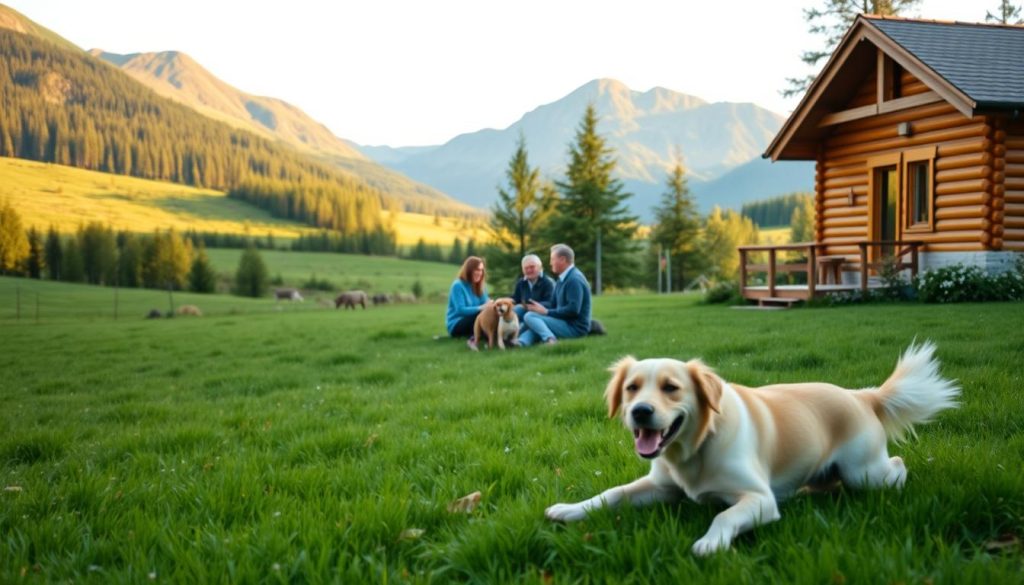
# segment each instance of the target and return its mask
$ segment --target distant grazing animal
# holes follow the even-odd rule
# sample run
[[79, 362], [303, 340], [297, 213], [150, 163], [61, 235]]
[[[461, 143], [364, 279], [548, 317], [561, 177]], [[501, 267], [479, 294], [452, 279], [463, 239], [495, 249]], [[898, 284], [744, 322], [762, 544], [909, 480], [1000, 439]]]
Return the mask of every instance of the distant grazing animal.
[[416, 295], [412, 293], [399, 292], [397, 295], [397, 302], [404, 303], [415, 303], [417, 300]]
[[[482, 335], [486, 335], [488, 349], [493, 348], [495, 338], [500, 349], [504, 350], [506, 339], [515, 346], [518, 342], [518, 334], [520, 326], [518, 317], [514, 311], [515, 302], [510, 298], [500, 298], [495, 301], [491, 307], [483, 309], [479, 312], [474, 323], [474, 337], [477, 345], [483, 340]], [[470, 347], [476, 349], [475, 344]]]
[[367, 295], [364, 291], [358, 290], [354, 290], [343, 292], [335, 299], [335, 308], [340, 308], [343, 304], [346, 309], [350, 308], [354, 310], [356, 304], [361, 305], [365, 310], [368, 299]]
[[304, 300], [300, 293], [297, 289], [275, 289], [275, 296], [277, 301], [283, 300], [296, 301], [302, 301]]
[[193, 305], [181, 305], [177, 310], [177, 315], [182, 316], [202, 316], [202, 312], [197, 306]]
[[164, 317], [160, 310], [156, 309], [152, 309], [146, 314], [146, 319], [158, 319]]
[[381, 304], [387, 304], [391, 302], [392, 298], [390, 294], [382, 293], [377, 293], [372, 296], [372, 301], [375, 306]]
[[825, 487], [839, 479], [849, 487], [903, 487], [908, 473], [902, 457], [889, 457], [886, 438], [901, 439], [914, 434], [913, 424], [926, 422], [945, 409], [956, 407], [960, 389], [956, 383], [941, 377], [931, 342], [909, 347], [881, 387], [851, 391], [826, 382], [788, 383], [752, 388], [726, 381], [697, 359], [686, 362], [665, 358], [638, 361], [627, 355], [611, 367], [612, 376], [604, 392], [610, 417], [621, 411], [624, 424], [633, 434], [637, 455], [652, 462], [649, 473], [636, 481], [610, 489], [579, 503], [558, 503], [544, 512], [550, 520], [577, 521], [600, 508], [676, 501], [686, 495], [695, 501], [722, 500], [728, 507], [713, 519], [708, 531], [691, 546], [694, 554], [705, 555], [729, 548], [734, 537], [756, 526], [780, 519], [777, 502], [793, 495], [802, 487]]

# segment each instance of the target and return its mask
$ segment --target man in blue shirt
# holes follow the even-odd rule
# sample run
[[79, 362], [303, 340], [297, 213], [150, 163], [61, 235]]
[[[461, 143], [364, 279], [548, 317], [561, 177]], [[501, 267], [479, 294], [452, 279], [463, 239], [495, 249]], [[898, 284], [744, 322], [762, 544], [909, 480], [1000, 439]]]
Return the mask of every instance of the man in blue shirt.
[[589, 283], [582, 273], [574, 264], [574, 252], [567, 244], [557, 244], [551, 248], [550, 265], [552, 272], [559, 277], [555, 287], [553, 300], [548, 303], [529, 302], [524, 319], [525, 327], [519, 338], [520, 345], [527, 346], [540, 342], [553, 345], [558, 338], [568, 338], [586, 336], [589, 332], [591, 325], [591, 293]]
[[524, 256], [521, 263], [522, 267], [523, 277], [518, 280], [515, 286], [514, 292], [511, 297], [516, 305], [514, 309], [521, 323], [527, 311], [527, 305], [532, 299], [540, 303], [550, 303], [553, 299], [555, 285], [554, 281], [543, 273], [542, 261], [535, 253]]

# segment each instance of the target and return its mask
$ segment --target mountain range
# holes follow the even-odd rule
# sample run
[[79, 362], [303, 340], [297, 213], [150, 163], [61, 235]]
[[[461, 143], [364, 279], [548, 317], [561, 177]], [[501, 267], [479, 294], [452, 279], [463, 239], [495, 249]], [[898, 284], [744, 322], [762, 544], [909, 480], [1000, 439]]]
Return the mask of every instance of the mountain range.
[[[497, 200], [497, 186], [505, 184], [505, 169], [520, 137], [525, 140], [531, 162], [549, 180], [562, 180], [570, 146], [587, 104], [594, 104], [600, 117], [599, 130], [616, 156], [617, 174], [633, 197], [628, 202], [633, 213], [647, 221], [664, 188], [667, 175], [676, 162], [681, 160], [700, 209], [705, 212], [715, 205], [738, 210], [743, 203], [785, 193], [812, 189], [813, 164], [801, 162], [771, 164], [759, 157], [784, 120], [782, 116], [750, 103], [710, 103], [700, 98], [659, 87], [640, 93], [611, 78], [590, 81], [559, 100], [535, 108], [506, 129], [487, 129], [460, 135], [441, 145], [397, 147], [356, 145], [336, 135], [296, 107], [279, 99], [251, 95], [222, 81], [189, 56], [179, 51], [119, 54], [93, 49], [88, 54], [118, 68], [159, 95], [184, 105], [202, 115], [290, 147], [308, 157], [333, 166], [415, 209], [431, 208], [445, 214], [475, 214]], [[82, 51], [76, 45], [0, 4], [0, 27], [43, 38], [64, 48]]]
[[381, 146], [360, 146], [365, 155], [475, 206], [487, 207], [497, 199], [497, 185], [505, 185], [505, 170], [521, 136], [525, 141], [531, 164], [550, 180], [561, 180], [568, 160], [568, 151], [587, 104], [593, 103], [600, 118], [599, 131], [615, 154], [618, 177], [634, 196], [629, 203], [633, 212], [648, 220], [665, 187], [668, 174], [678, 159], [683, 162], [691, 189], [702, 212], [714, 206], [737, 209], [745, 202], [797, 191], [810, 191], [813, 184], [813, 163], [771, 164], [759, 157], [784, 121], [783, 117], [751, 103], [710, 103], [693, 96], [658, 87], [645, 92], [636, 91], [613, 79], [598, 79], [585, 84], [563, 98], [532, 110], [506, 129], [486, 129], [458, 136], [442, 145], [396, 148]]

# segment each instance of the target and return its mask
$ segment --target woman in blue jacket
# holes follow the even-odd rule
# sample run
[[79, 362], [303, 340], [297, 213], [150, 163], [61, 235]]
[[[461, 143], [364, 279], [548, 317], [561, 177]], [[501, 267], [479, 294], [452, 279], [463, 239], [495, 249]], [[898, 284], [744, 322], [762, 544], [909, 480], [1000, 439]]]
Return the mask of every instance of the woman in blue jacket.
[[485, 268], [483, 259], [475, 256], [470, 256], [464, 262], [457, 277], [452, 284], [449, 292], [446, 316], [446, 328], [451, 337], [470, 337], [470, 343], [475, 342], [472, 338], [474, 322], [479, 312], [491, 304], [486, 291], [485, 278]]

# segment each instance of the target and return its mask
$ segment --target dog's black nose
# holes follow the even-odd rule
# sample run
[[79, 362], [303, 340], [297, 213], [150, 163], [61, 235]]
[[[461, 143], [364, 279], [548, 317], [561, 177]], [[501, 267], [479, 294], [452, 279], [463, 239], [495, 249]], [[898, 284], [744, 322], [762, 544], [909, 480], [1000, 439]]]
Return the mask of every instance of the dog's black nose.
[[643, 425], [649, 423], [655, 412], [655, 410], [653, 406], [647, 403], [638, 403], [632, 407], [631, 412], [632, 417], [635, 423], [639, 425]]

